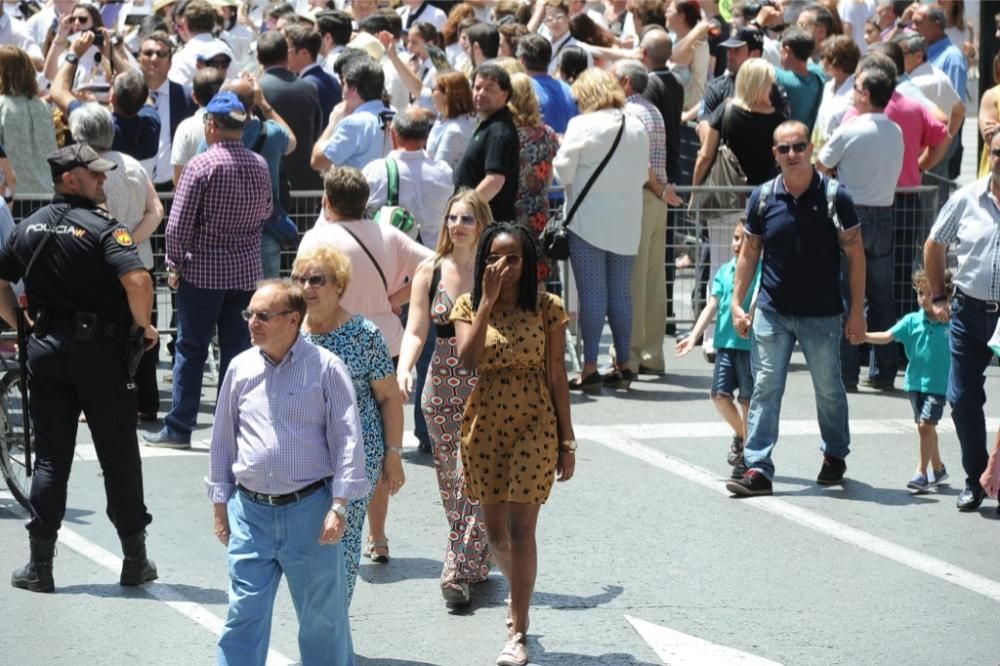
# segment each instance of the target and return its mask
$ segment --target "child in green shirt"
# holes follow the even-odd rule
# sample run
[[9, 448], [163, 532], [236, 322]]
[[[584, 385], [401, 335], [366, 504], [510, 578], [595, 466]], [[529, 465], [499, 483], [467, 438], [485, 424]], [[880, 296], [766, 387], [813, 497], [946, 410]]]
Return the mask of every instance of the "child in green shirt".
[[[936, 425], [942, 416], [946, 397], [950, 364], [949, 324], [935, 321], [928, 314], [931, 307], [930, 285], [923, 270], [913, 273], [913, 284], [921, 310], [906, 315], [887, 332], [869, 332], [864, 340], [870, 344], [889, 344], [897, 341], [903, 344], [909, 361], [905, 375], [904, 387], [909, 395], [919, 436], [920, 448], [918, 469], [906, 487], [923, 493], [944, 481], [948, 475], [939, 453]], [[946, 291], [950, 294], [952, 290], [950, 271], [946, 276]]]

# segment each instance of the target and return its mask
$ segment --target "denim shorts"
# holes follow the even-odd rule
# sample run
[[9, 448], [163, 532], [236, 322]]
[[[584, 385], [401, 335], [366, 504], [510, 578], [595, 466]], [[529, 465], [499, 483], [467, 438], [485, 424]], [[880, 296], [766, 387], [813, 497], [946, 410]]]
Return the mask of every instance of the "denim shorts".
[[739, 399], [743, 401], [750, 401], [754, 384], [751, 368], [750, 351], [744, 350], [723, 348], [717, 349], [711, 391], [711, 397], [722, 396], [736, 397], [736, 390], [739, 389]]
[[912, 391], [908, 393], [913, 411], [914, 417], [916, 423], [922, 423], [937, 424], [942, 417], [946, 399], [945, 395], [917, 392]]

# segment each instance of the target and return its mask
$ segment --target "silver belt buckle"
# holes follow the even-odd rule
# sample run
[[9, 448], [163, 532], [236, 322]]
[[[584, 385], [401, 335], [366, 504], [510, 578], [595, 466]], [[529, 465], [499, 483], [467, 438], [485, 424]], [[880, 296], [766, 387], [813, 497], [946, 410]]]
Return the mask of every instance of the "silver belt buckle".
[[272, 506], [278, 505], [276, 503], [277, 496], [272, 495], [268, 495], [266, 496], [267, 500], [267, 503]]
[[990, 314], [995, 314], [1000, 312], [1000, 302], [996, 301], [986, 301], [988, 308], [986, 312]]

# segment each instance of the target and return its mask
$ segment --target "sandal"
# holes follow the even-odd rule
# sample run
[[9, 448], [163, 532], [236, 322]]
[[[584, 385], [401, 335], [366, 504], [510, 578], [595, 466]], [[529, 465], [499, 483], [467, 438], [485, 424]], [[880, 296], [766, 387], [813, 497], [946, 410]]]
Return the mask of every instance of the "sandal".
[[528, 657], [525, 642], [525, 637], [520, 632], [510, 637], [496, 661], [497, 666], [525, 666], [528, 662]]
[[[368, 540], [362, 555], [368, 558], [374, 563], [388, 563], [390, 559], [389, 554], [388, 541], [374, 541]], [[374, 552], [379, 549], [384, 550], [384, 554]]]
[[602, 377], [599, 372], [595, 371], [583, 378], [578, 377], [569, 382], [569, 390], [577, 390], [589, 393], [600, 393], [603, 383]]
[[467, 606], [470, 602], [470, 588], [469, 583], [462, 581], [450, 581], [441, 585], [442, 595], [448, 607], [460, 607]]

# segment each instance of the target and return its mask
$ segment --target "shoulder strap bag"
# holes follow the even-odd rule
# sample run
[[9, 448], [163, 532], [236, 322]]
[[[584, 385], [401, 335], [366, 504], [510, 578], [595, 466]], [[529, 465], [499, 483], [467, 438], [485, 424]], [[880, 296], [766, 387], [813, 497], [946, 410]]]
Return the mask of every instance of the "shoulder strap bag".
[[342, 224], [337, 225], [350, 235], [366, 254], [376, 269], [380, 277], [388, 297], [388, 286], [387, 279], [380, 265], [374, 256], [357, 235], [344, 225]]
[[621, 123], [611, 148], [589, 179], [575, 200], [564, 221], [555, 216], [547, 223], [540, 236], [541, 249], [548, 258], [557, 261], [567, 260], [569, 256], [569, 242], [566, 228], [570, 223], [574, 215], [596, 180], [601, 174], [616, 151], [620, 143], [626, 123], [625, 113], [622, 113]]
[[724, 110], [718, 148], [715, 158], [703, 185], [708, 191], [703, 192], [698, 199], [698, 207], [706, 213], [720, 213], [733, 212], [743, 208], [746, 195], [738, 192], [715, 191], [709, 188], [735, 187], [746, 186], [748, 182], [737, 157], [728, 144], [727, 126], [731, 116], [732, 102], [727, 102]]

